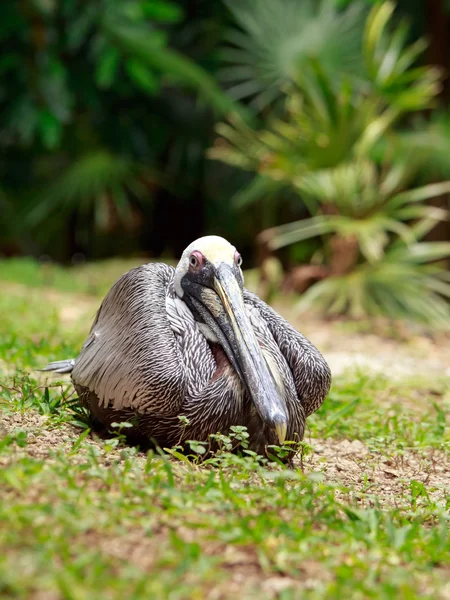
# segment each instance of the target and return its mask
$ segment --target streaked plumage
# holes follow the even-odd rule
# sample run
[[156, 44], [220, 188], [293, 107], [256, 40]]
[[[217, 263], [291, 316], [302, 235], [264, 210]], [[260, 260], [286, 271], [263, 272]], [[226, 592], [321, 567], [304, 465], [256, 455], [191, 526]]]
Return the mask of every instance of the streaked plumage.
[[[124, 432], [137, 442], [152, 439], [164, 448], [190, 440], [207, 440], [210, 434], [227, 433], [233, 424], [248, 427], [251, 449], [264, 454], [266, 445], [281, 442], [284, 432], [287, 440], [302, 440], [306, 417], [320, 406], [330, 386], [330, 371], [323, 357], [309, 341], [255, 295], [242, 288], [242, 276], [235, 248], [221, 238], [210, 236], [196, 241], [187, 248], [176, 269], [161, 263], [149, 264], [130, 270], [115, 283], [103, 301], [78, 359], [48, 364], [47, 370], [70, 372], [76, 390], [97, 421], [106, 427], [121, 420], [131, 421], [135, 426]], [[258, 348], [252, 344], [253, 331], [261, 352], [261, 362]], [[182, 414], [190, 421], [188, 427], [179, 419]]]

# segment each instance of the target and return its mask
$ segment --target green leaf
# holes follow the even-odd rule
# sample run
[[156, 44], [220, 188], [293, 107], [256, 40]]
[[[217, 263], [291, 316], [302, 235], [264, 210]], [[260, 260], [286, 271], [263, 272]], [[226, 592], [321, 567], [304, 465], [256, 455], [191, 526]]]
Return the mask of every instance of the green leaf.
[[225, 0], [239, 29], [228, 31], [225, 40], [231, 45], [224, 48], [221, 53], [222, 60], [232, 64], [224, 69], [223, 78], [229, 82], [236, 82], [228, 91], [236, 98], [251, 98], [251, 105], [260, 111], [282, 96], [284, 87], [291, 82], [296, 81], [297, 75], [303, 71], [303, 67], [312, 59], [321, 64], [327, 74], [336, 77], [343, 73], [360, 73], [361, 24], [364, 8], [359, 2], [341, 11], [336, 9], [334, 2], [309, 0]]
[[39, 112], [38, 121], [38, 130], [43, 144], [47, 149], [52, 150], [60, 145], [62, 134], [62, 124], [56, 117], [47, 110], [44, 110]]
[[168, 23], [179, 23], [183, 16], [183, 11], [181, 7], [175, 3], [164, 0], [148, 0], [141, 3], [142, 10], [145, 16], [156, 21]]
[[[43, 222], [52, 212], [56, 211], [66, 214], [76, 213], [90, 215], [92, 207], [96, 208], [95, 214], [97, 219], [102, 223], [102, 219], [106, 218], [106, 209], [105, 202], [107, 196], [115, 207], [119, 217], [124, 215], [124, 203], [128, 204], [131, 198], [123, 192], [129, 189], [139, 176], [139, 167], [130, 160], [102, 149], [88, 153], [72, 164], [44, 190], [34, 200], [33, 205], [27, 216], [27, 222], [33, 227]], [[103, 207], [103, 211], [97, 208], [98, 203]]]
[[284, 182], [279, 182], [263, 175], [257, 175], [249, 186], [237, 192], [231, 199], [232, 203], [238, 208], [243, 208], [254, 203], [271, 196], [285, 186]]
[[112, 86], [115, 80], [120, 57], [119, 52], [114, 48], [109, 46], [100, 57], [97, 63], [96, 76], [96, 81], [99, 87], [106, 89]]
[[160, 83], [158, 77], [141, 61], [130, 57], [125, 63], [126, 70], [133, 81], [145, 91], [151, 95], [153, 95], [158, 91]]
[[392, 207], [402, 206], [408, 203], [415, 202], [420, 202], [439, 196], [450, 193], [450, 181], [441, 182], [430, 184], [417, 188], [403, 192], [395, 196], [389, 203]]
[[440, 90], [440, 72], [434, 67], [422, 67], [414, 68], [413, 64], [423, 52], [426, 46], [422, 39], [409, 46], [405, 45], [408, 35], [408, 28], [404, 23], [392, 29], [390, 25], [395, 6], [393, 2], [387, 1], [374, 6], [367, 20], [364, 33], [363, 48], [365, 62], [368, 78], [377, 92], [389, 105], [391, 111], [402, 113], [415, 110], [422, 110], [428, 107]]
[[407, 251], [408, 253], [408, 262], [421, 263], [444, 259], [450, 257], [450, 242], [421, 242], [409, 246]]
[[264, 233], [264, 237], [268, 242], [269, 247], [273, 250], [275, 250], [291, 244], [297, 242], [319, 235], [323, 235], [334, 230], [336, 224], [325, 217], [318, 216], [312, 218], [299, 221], [267, 230]]

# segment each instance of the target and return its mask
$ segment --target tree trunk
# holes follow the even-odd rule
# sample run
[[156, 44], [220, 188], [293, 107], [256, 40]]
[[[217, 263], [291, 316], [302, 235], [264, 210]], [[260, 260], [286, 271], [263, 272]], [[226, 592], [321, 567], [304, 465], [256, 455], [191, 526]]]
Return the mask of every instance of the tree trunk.
[[[442, 68], [443, 72], [443, 89], [441, 95], [445, 103], [448, 104], [450, 97], [450, 37], [448, 33], [450, 30], [450, 16], [446, 10], [444, 0], [428, 0], [426, 7], [426, 20], [427, 36], [429, 44], [428, 55], [428, 62], [436, 65]], [[426, 240], [433, 241], [446, 241], [450, 240], [450, 221], [442, 221], [436, 225], [428, 235]], [[449, 206], [448, 196], [442, 196], [429, 201], [429, 204], [448, 210]]]

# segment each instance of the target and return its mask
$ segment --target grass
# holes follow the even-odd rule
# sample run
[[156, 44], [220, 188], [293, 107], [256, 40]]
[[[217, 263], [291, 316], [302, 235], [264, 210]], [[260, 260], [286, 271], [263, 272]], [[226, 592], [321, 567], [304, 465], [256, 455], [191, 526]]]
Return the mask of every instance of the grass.
[[5, 282], [18, 283], [25, 283], [30, 286], [36, 287], [53, 288], [61, 291], [82, 293], [97, 296], [106, 294], [113, 281], [126, 271], [145, 262], [145, 259], [111, 259], [102, 261], [95, 264], [87, 263], [81, 263], [68, 268], [64, 268], [57, 264], [45, 261], [39, 262], [31, 258], [23, 257], [0, 261], [1, 280]]
[[0, 271], [0, 484], [0, 598], [49, 599], [133, 599], [274, 598], [287, 599], [357, 598], [442, 599], [449, 598], [450, 562], [450, 444], [448, 380], [391, 381], [387, 378], [352, 372], [337, 379], [324, 406], [310, 418], [303, 453], [304, 470], [286, 468], [254, 457], [232, 455], [224, 451], [200, 464], [195, 455], [189, 461], [158, 453], [144, 454], [123, 445], [120, 437], [104, 441], [93, 438], [74, 408], [72, 390], [67, 378], [50, 384], [35, 370], [49, 360], [77, 355], [107, 282], [104, 266], [89, 266], [89, 280], [104, 281], [94, 291], [79, 272], [75, 281], [63, 270], [50, 289], [39, 282], [36, 265], [25, 275], [12, 264]]

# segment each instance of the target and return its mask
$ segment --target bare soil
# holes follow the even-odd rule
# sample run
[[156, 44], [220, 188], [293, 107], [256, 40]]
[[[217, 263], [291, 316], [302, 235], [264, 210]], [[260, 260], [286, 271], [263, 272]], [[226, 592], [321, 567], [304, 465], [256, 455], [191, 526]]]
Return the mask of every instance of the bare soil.
[[[302, 465], [305, 473], [322, 472], [325, 480], [352, 490], [362, 505], [373, 505], [377, 504], [402, 508], [409, 497], [410, 482], [414, 480], [425, 484], [432, 500], [438, 503], [445, 503], [445, 494], [450, 488], [450, 457], [444, 453], [437, 450], [407, 450], [393, 457], [391, 453], [371, 453], [365, 444], [358, 440], [314, 439], [307, 440], [311, 447], [311, 452], [302, 461], [296, 457], [296, 466]], [[73, 445], [81, 434], [81, 430], [71, 425], [63, 425], [56, 428], [49, 427], [47, 418], [31, 411], [22, 413], [3, 414], [0, 426], [0, 437], [18, 430], [25, 430], [28, 435], [26, 448], [17, 448], [16, 457], [22, 454], [42, 459], [50, 459], [57, 450], [69, 455]], [[105, 465], [121, 459], [120, 450], [115, 450], [101, 455]], [[81, 448], [76, 456], [69, 458], [75, 462], [82, 461], [84, 452]], [[138, 453], [133, 460], [144, 463], [146, 458], [144, 453]], [[101, 449], [101, 443], [90, 437], [89, 443]]]

